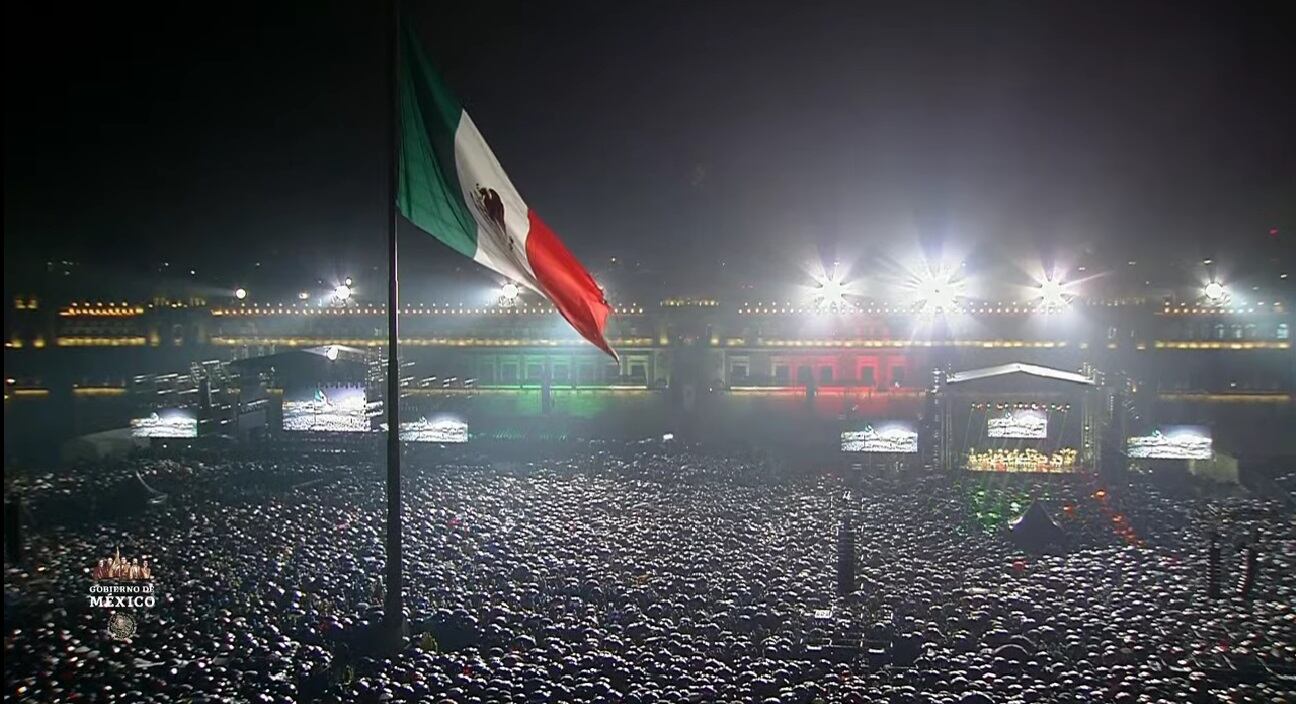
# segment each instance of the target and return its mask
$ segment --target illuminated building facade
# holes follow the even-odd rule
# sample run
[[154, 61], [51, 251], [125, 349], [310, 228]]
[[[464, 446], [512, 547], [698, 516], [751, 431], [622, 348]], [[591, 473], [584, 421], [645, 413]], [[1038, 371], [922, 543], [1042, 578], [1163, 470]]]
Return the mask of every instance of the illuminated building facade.
[[[658, 398], [666, 409], [693, 402], [699, 394], [727, 398], [736, 407], [773, 399], [802, 399], [809, 395], [825, 415], [860, 414], [885, 405], [912, 406], [926, 392], [933, 369], [963, 369], [1023, 361], [1063, 369], [1090, 367], [1127, 381], [1147, 413], [1220, 426], [1217, 437], [1228, 438], [1230, 424], [1237, 424], [1233, 446], [1258, 448], [1240, 439], [1247, 429], [1292, 427], [1296, 371], [1291, 345], [1292, 312], [1280, 303], [1242, 307], [1194, 305], [1148, 300], [1077, 301], [1064, 310], [1046, 312], [1025, 303], [977, 303], [934, 315], [911, 306], [866, 304], [828, 311], [786, 303], [671, 299], [654, 305], [619, 305], [608, 335], [622, 356], [616, 363], [580, 341], [547, 306], [529, 305], [468, 307], [409, 305], [402, 315], [402, 360], [408, 364], [410, 394], [470, 394], [508, 399], [515, 409], [542, 386], [588, 400], [597, 396]], [[250, 301], [79, 302], [48, 308], [33, 296], [19, 296], [5, 319], [6, 429], [20, 404], [26, 417], [72, 418], [69, 432], [88, 433], [116, 422], [114, 412], [100, 411], [199, 363], [257, 357], [292, 349], [339, 345], [381, 352], [385, 342], [385, 308], [364, 302], [267, 304]], [[1291, 450], [1278, 443], [1273, 453]]]

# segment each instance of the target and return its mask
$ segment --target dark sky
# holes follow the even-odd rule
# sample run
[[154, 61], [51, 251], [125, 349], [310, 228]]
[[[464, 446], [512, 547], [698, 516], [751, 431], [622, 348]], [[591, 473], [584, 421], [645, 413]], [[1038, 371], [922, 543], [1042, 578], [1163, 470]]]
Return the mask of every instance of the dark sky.
[[[614, 255], [675, 286], [702, 279], [729, 284], [800, 266], [811, 255], [861, 261], [920, 242], [968, 251], [1098, 258], [1241, 256], [1275, 251], [1270, 227], [1289, 243], [1296, 221], [1296, 27], [1280, 10], [1286, 2], [527, 2], [407, 3], [425, 44], [526, 198], [597, 273]], [[123, 3], [5, 3], [5, 274], [63, 257], [137, 278], [166, 262], [211, 283], [303, 279], [364, 272], [382, 261], [385, 83], [380, 2], [197, 4], [185, 11]], [[411, 229], [405, 253], [414, 277], [464, 262]]]

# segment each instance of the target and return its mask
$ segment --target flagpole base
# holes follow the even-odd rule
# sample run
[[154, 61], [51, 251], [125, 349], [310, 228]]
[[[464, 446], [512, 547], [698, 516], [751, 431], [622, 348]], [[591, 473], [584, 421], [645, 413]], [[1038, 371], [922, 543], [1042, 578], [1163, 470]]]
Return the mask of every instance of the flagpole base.
[[390, 620], [384, 618], [378, 622], [361, 626], [343, 637], [354, 656], [381, 658], [393, 656], [405, 650], [410, 644], [409, 622], [403, 616]]
[[409, 623], [402, 615], [390, 622], [385, 619], [377, 625], [375, 643], [378, 650], [384, 654], [393, 655], [403, 651], [409, 644]]

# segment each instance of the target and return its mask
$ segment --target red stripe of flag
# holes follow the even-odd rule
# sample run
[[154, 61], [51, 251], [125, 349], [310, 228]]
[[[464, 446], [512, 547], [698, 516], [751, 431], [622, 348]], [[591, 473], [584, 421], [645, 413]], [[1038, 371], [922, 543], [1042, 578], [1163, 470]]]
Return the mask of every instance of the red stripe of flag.
[[620, 359], [606, 339], [606, 323], [610, 309], [603, 292], [588, 272], [533, 210], [528, 210], [529, 228], [526, 246], [527, 258], [544, 292], [567, 322], [587, 340], [616, 359]]

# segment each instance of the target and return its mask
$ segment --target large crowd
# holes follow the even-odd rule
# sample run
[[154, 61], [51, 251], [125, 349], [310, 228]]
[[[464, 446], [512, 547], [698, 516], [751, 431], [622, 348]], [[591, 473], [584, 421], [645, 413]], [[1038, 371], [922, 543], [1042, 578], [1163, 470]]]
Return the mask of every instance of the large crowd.
[[[406, 461], [404, 542], [410, 645], [392, 656], [373, 657], [354, 637], [382, 616], [384, 468], [350, 455], [249, 459], [134, 460], [12, 480], [7, 493], [25, 497], [22, 562], [5, 564], [5, 700], [28, 702], [750, 702], [787, 704], [817, 702], [1282, 702], [1296, 699], [1296, 526], [1287, 497], [1138, 478], [1112, 486], [1086, 476], [946, 474], [921, 470], [854, 477], [777, 465], [766, 458], [723, 456], [664, 443], [582, 445], [555, 459], [507, 462], [425, 455]], [[130, 611], [136, 630], [122, 641], [106, 630], [111, 610], [88, 605], [96, 564], [117, 552], [150, 563], [157, 604]], [[1007, 524], [1036, 500], [1050, 512], [1067, 539], [1042, 553], [1016, 547]], [[850, 514], [857, 548], [854, 593], [837, 598], [836, 530]], [[1220, 537], [1222, 597], [1207, 598], [1207, 562], [1212, 531]], [[1254, 540], [1260, 567], [1250, 594], [1239, 594], [1242, 547]]]

